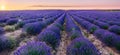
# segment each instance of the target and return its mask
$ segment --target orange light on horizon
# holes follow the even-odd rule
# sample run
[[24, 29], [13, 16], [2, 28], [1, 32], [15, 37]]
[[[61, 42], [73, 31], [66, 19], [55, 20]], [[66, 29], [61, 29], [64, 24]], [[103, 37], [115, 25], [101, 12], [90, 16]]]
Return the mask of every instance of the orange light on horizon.
[[26, 4], [21, 4], [23, 5], [19, 4], [15, 5], [16, 4], [1, 4], [0, 7], [1, 12], [3, 10], [37, 10], [50, 9], [57, 9], [70, 10], [74, 9], [77, 10], [98, 10], [96, 9], [100, 10], [104, 10], [115, 9], [120, 9], [120, 7], [118, 6], [110, 6], [104, 5], [105, 6], [100, 5], [102, 6], [98, 5], [90, 6], [92, 5], [87, 6], [89, 5], [84, 5], [78, 6], [76, 5], [77, 6], [67, 5], [62, 6], [64, 5], [60, 5], [56, 6], [58, 5], [54, 6], [56, 5], [51, 5], [47, 6], [45, 5], [41, 7], [42, 6], [38, 7], [40, 6], [36, 7], [32, 6], [34, 7], [30, 7], [29, 3], [28, 5]]

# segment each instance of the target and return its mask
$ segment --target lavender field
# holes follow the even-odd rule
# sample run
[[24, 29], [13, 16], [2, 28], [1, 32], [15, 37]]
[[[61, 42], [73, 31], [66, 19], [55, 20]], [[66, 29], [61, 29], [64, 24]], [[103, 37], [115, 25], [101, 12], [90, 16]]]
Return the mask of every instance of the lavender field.
[[20, 11], [0, 11], [0, 55], [120, 55], [120, 11], [114, 11], [92, 10], [22, 10]]

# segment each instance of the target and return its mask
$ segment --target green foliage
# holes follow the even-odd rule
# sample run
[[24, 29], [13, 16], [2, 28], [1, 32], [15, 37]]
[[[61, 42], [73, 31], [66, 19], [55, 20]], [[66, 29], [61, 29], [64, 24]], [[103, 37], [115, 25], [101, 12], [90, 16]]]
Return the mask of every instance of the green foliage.
[[15, 38], [9, 37], [8, 40], [9, 44], [9, 48], [12, 49], [16, 46], [17, 43], [16, 42]]
[[16, 31], [15, 26], [6, 26], [4, 27], [5, 31], [12, 32], [10, 31], [15, 31], [15, 29]]
[[0, 22], [0, 26], [3, 27], [7, 24], [1, 23]]

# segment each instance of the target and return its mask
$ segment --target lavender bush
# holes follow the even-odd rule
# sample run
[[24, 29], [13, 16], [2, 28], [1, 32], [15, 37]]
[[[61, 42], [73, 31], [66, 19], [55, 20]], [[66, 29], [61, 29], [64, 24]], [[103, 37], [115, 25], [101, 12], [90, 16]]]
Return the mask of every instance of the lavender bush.
[[15, 42], [15, 41], [8, 38], [6, 36], [0, 35], [0, 52], [7, 49], [7, 50], [10, 49], [14, 48], [16, 43]]
[[1, 26], [0, 29], [0, 35], [5, 33], [5, 31]]
[[87, 28], [88, 32], [93, 33], [98, 29], [99, 29], [99, 27], [93, 24], [89, 25]]
[[0, 23], [4, 23], [9, 19], [5, 18], [1, 18], [0, 21]]
[[59, 35], [56, 33], [52, 31], [47, 30], [49, 31], [44, 31], [39, 34], [38, 37], [39, 41], [43, 41], [47, 43], [49, 45], [50, 45], [54, 50], [56, 46], [57, 47], [59, 45], [60, 39], [60, 35]]
[[109, 31], [113, 32], [117, 34], [120, 34], [120, 26], [114, 25], [110, 27], [109, 26]]
[[9, 25], [13, 25], [17, 23], [18, 21], [18, 19], [10, 19], [6, 21], [6, 24]]
[[106, 32], [106, 30], [100, 29], [99, 29], [95, 31], [94, 34], [98, 39], [103, 39], [102, 35]]
[[56, 25], [51, 25], [47, 27], [46, 30], [47, 32], [49, 30], [54, 32], [60, 35], [60, 28], [55, 26]]
[[82, 37], [78, 38], [76, 38], [76, 39], [72, 41], [72, 43], [68, 46], [67, 51], [67, 55], [100, 55], [99, 51], [98, 51], [94, 45], [89, 41], [86, 39]]
[[82, 37], [83, 36], [81, 32], [77, 30], [74, 30], [70, 32], [69, 35], [71, 40], [74, 40], [75, 38]]
[[14, 52], [14, 55], [51, 55], [51, 51], [50, 53], [51, 50], [50, 47], [45, 44], [46, 43], [40, 42], [36, 42], [32, 41], [34, 42], [28, 42], [26, 45], [22, 46]]
[[102, 22], [98, 21], [94, 21], [94, 24], [98, 25], [100, 28], [107, 29], [109, 28], [109, 24]]
[[114, 47], [119, 50], [120, 50], [120, 39], [119, 41], [120, 37], [120, 36], [117, 35], [108, 31], [101, 29], [99, 29], [95, 31], [94, 35], [98, 38], [104, 43], [109, 46]]
[[23, 32], [26, 32], [27, 34], [34, 35], [39, 34], [44, 27], [45, 27], [44, 23], [38, 22], [34, 22], [36, 23], [29, 23], [23, 26]]

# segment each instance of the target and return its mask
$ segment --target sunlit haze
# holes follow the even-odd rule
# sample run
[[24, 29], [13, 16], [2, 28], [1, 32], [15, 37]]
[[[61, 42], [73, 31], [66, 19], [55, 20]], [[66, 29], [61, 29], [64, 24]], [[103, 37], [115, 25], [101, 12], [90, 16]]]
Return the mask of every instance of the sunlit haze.
[[5, 10], [5, 6], [3, 5], [1, 5], [1, 10]]
[[120, 9], [120, 3], [119, 5], [120, 1], [120, 0], [0, 0], [0, 10], [29, 10], [36, 9], [34, 10], [39, 9]]

